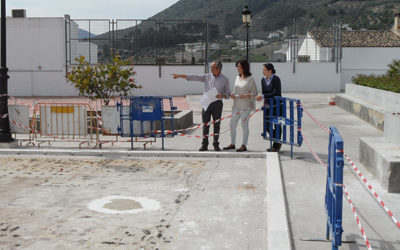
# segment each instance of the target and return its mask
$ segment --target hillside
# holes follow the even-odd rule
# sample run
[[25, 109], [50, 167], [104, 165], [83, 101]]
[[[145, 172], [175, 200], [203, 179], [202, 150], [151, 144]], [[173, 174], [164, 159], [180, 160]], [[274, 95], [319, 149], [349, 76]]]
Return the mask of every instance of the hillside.
[[[362, 1], [348, 0], [241, 0], [180, 0], [175, 4], [161, 12], [149, 18], [149, 22], [143, 22], [136, 27], [128, 27], [124, 29], [119, 29], [115, 34], [118, 40], [115, 44], [117, 52], [125, 58], [134, 58], [135, 63], [186, 63], [194, 61], [201, 64], [204, 59], [205, 19], [209, 22], [209, 30], [211, 45], [218, 49], [211, 50], [211, 59], [220, 58], [234, 60], [243, 56], [243, 51], [240, 42], [246, 40], [241, 18], [241, 13], [244, 6], [248, 5], [253, 15], [253, 22], [250, 34], [252, 39], [268, 40], [266, 44], [255, 45], [253, 59], [262, 61], [271, 60], [283, 61], [287, 58], [277, 56], [274, 52], [287, 46], [287, 39], [290, 35], [294, 18], [298, 19], [298, 29], [300, 36], [305, 34], [308, 29], [330, 29], [336, 19], [341, 19], [346, 28], [374, 30], [388, 30], [392, 28], [395, 14], [400, 12], [399, 0], [366, 0]], [[96, 36], [97, 40], [93, 40], [104, 52], [98, 56], [100, 61], [108, 61], [110, 35], [107, 33]], [[182, 22], [176, 20], [203, 20]], [[225, 39], [226, 35], [232, 35], [229, 39]], [[154, 22], [155, 19], [162, 22]]]
[[347, 24], [354, 29], [385, 30], [392, 28], [394, 15], [400, 12], [399, 0], [367, 0], [363, 1], [347, 0], [338, 1], [336, 0], [249, 0], [245, 1], [237, 0], [181, 0], [168, 8], [152, 17], [152, 19], [206, 19], [212, 22], [220, 25], [220, 34], [234, 34], [241, 25], [241, 12], [244, 5], [248, 5], [253, 14], [254, 23], [253, 27], [255, 33], [281, 30], [290, 25], [293, 18], [299, 18], [299, 29], [304, 30], [307, 28], [318, 28], [325, 29], [331, 26], [335, 19], [340, 18], [343, 23]]

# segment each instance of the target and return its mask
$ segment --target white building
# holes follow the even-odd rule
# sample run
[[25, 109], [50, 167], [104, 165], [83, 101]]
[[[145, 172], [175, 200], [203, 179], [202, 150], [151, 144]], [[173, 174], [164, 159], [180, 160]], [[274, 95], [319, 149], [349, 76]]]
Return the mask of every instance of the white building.
[[276, 32], [272, 32], [266, 37], [269, 39], [279, 38], [280, 37], [280, 33]]
[[[78, 41], [78, 25], [72, 21], [70, 26], [66, 26], [66, 19], [58, 17], [44, 18], [9, 17], [7, 20], [7, 63], [10, 78], [8, 82], [9, 96], [66, 96], [77, 95], [76, 89], [66, 82], [66, 66], [68, 65], [67, 58], [71, 57], [72, 60], [80, 55], [90, 58], [90, 63], [97, 63], [97, 45], [92, 43]], [[66, 34], [71, 43], [66, 43]]]
[[[400, 59], [400, 34], [399, 15], [396, 15], [393, 30], [389, 31], [369, 31], [365, 30], [361, 31], [347, 30], [342, 31], [342, 36], [341, 43], [342, 49], [341, 72], [341, 78], [342, 90], [345, 84], [351, 82], [352, 77], [358, 74], [384, 74], [387, 69], [387, 65], [396, 59]], [[303, 57], [308, 57], [310, 61], [332, 61], [333, 45], [334, 44], [333, 31], [309, 31], [305, 39], [300, 43], [300, 47], [298, 51], [299, 58]], [[290, 45], [287, 51], [289, 60], [291, 50]]]
[[[258, 39], [253, 39], [249, 41], [249, 47], [253, 48], [258, 46], [262, 46], [268, 44], [268, 42], [264, 40]], [[240, 40], [234, 40], [237, 46], [232, 48], [233, 49], [245, 50], [246, 48], [246, 41]]]
[[[206, 50], [206, 44], [203, 42], [198, 42], [194, 43], [187, 43], [183, 44], [186, 52], [201, 52]], [[216, 43], [211, 43], [210, 45], [210, 49], [213, 50], [218, 50], [220, 49], [220, 45]]]

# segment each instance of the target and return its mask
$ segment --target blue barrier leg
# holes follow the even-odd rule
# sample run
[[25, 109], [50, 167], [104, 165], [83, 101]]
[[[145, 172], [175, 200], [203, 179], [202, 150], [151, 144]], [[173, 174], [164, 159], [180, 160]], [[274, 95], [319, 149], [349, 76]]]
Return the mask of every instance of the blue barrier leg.
[[274, 99], [270, 98], [269, 101], [269, 113], [268, 128], [269, 132], [268, 130], [270, 141], [270, 147], [271, 149], [273, 144], [272, 142], [273, 137], [274, 139], [273, 132], [273, 126], [271, 118], [272, 118], [273, 114], [273, 110], [274, 106], [273, 108]]
[[286, 112], [287, 106], [287, 100], [284, 100], [283, 105], [282, 115], [284, 119], [285, 123], [286, 124], [282, 127], [283, 133], [283, 141], [285, 141], [286, 143], [287, 139], [286, 137], [287, 131], [286, 121], [287, 119], [287, 110]]
[[327, 223], [326, 236], [326, 240], [329, 240], [330, 238], [330, 234], [329, 223]]
[[291, 152], [291, 159], [293, 159], [293, 152], [294, 136], [294, 106], [293, 101], [291, 101], [289, 102], [290, 110], [290, 118], [291, 122], [290, 131], [290, 136]]
[[280, 123], [281, 109], [281, 99], [280, 97], [276, 99], [276, 113], [275, 113], [277, 118], [278, 124], [275, 125], [276, 130], [275, 133], [276, 133], [275, 138], [278, 141], [282, 140], [281, 139], [280, 134], [281, 136], [281, 125], [278, 123]]
[[133, 121], [134, 120], [130, 119], [130, 128], [131, 142], [131, 150], [133, 150], [133, 138], [134, 132], [133, 125]]
[[164, 150], [164, 134], [165, 136], [164, 131], [164, 120], [161, 120], [161, 127], [162, 135], [161, 133], [162, 139], [162, 150]]
[[[297, 115], [298, 125], [298, 129], [301, 129], [302, 125], [301, 121], [302, 115], [302, 111], [303, 113], [302, 107], [300, 105], [300, 100], [297, 100], [296, 105], [297, 103]], [[303, 139], [300, 131], [297, 131], [297, 142], [299, 146], [301, 146]]]

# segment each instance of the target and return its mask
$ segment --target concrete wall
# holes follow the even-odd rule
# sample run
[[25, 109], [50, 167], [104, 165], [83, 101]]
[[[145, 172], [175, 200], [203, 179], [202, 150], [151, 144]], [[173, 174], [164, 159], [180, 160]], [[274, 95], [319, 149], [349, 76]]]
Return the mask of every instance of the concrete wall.
[[31, 70], [61, 70], [65, 64], [65, 43], [64, 18], [7, 18], [7, 65], [9, 69], [14, 71]]
[[[331, 63], [296, 63], [296, 74], [293, 73], [293, 63], [274, 63], [278, 75], [281, 79], [283, 92], [340, 92], [340, 75], [335, 73], [335, 64]], [[180, 96], [188, 94], [202, 94], [204, 89], [202, 82], [189, 82], [183, 79], [172, 79], [171, 73], [186, 74], [204, 74], [204, 66], [161, 66], [161, 79], [159, 76], [159, 67], [153, 66], [134, 66], [137, 73], [135, 77], [138, 84], [142, 85], [144, 88], [135, 92], [139, 95], [169, 95]], [[230, 89], [232, 90], [237, 73], [237, 70], [234, 63], [224, 63], [222, 73], [226, 75], [230, 81]], [[250, 67], [257, 85], [258, 90], [261, 91], [262, 67], [263, 63], [252, 63]]]
[[[204, 74], [205, 70], [205, 66], [161, 66], [161, 79], [159, 76], [160, 67], [156, 66], [138, 66], [134, 67], [136, 73], [135, 78], [138, 84], [143, 85], [142, 89], [136, 91], [134, 95], [163, 95], [182, 96], [188, 94], [202, 94], [204, 89], [202, 82], [191, 82], [181, 79], [174, 80], [171, 75], [172, 73], [187, 74]], [[281, 78], [283, 92], [340, 92], [340, 74], [335, 73], [335, 64], [331, 63], [296, 63], [296, 74], [293, 73], [293, 63], [274, 63], [277, 74]], [[53, 71], [41, 71], [33, 71], [13, 72], [9, 81], [9, 92], [11, 96], [75, 96], [79, 94], [65, 79], [65, 70]], [[237, 70], [234, 63], [223, 63], [223, 72], [230, 80], [231, 91], [237, 74]], [[262, 67], [263, 63], [251, 63], [251, 70], [260, 92], [261, 90]]]
[[400, 112], [400, 94], [382, 90], [367, 87], [354, 84], [346, 84], [346, 95], [352, 96], [368, 102], [381, 107], [386, 111], [393, 111]]
[[[13, 96], [74, 96], [79, 93], [65, 81], [66, 48], [65, 37], [65, 18], [7, 18], [7, 63], [10, 78], [8, 84], [9, 94]], [[75, 51], [86, 56], [89, 53], [87, 44], [86, 52], [83, 45], [80, 50], [77, 40], [71, 44], [71, 51]], [[97, 62], [97, 46], [91, 46], [92, 62]], [[71, 37], [76, 36], [78, 27], [75, 23], [71, 23]]]
[[384, 129], [384, 137], [390, 142], [400, 147], [400, 112], [386, 112], [385, 114]]
[[400, 59], [400, 47], [395, 48], [343, 48], [342, 66], [341, 79], [341, 88], [344, 89], [346, 83], [350, 83], [353, 76], [356, 76], [356, 74], [385, 74], [388, 68], [387, 65], [391, 63], [395, 59]]

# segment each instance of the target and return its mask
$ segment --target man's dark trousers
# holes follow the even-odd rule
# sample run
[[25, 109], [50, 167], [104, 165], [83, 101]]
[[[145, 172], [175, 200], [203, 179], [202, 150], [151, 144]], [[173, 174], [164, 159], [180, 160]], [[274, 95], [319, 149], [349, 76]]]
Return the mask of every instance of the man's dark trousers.
[[[205, 112], [203, 108], [202, 111], [202, 119], [203, 123], [210, 122], [211, 118], [212, 117], [214, 121], [220, 119], [222, 114], [223, 107], [223, 103], [222, 100], [219, 100], [214, 102], [209, 105], [206, 111]], [[209, 142], [208, 137], [209, 133], [209, 129], [210, 125], [203, 127], [203, 137], [202, 146], [204, 147], [208, 147]], [[214, 135], [215, 133], [214, 138], [213, 145], [215, 146], [219, 146], [219, 141], [218, 143], [220, 128], [220, 122], [214, 124]]]

